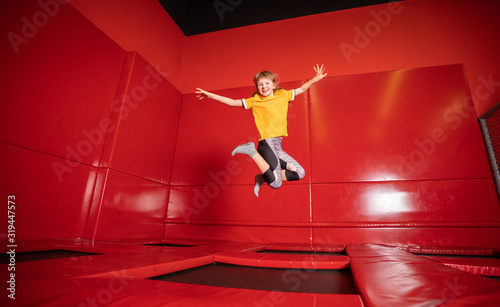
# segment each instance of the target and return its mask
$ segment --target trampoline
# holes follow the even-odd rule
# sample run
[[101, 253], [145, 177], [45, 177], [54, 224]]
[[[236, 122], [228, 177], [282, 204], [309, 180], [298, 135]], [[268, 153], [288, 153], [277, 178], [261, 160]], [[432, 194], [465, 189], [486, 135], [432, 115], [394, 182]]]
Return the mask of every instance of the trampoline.
[[220, 263], [214, 263], [208, 265], [173, 273], [158, 276], [149, 278], [155, 280], [182, 283], [212, 286], [231, 288], [286, 292], [329, 294], [356, 294], [355, 288], [350, 270], [345, 269], [339, 270], [286, 269], [267, 268], [243, 266]]

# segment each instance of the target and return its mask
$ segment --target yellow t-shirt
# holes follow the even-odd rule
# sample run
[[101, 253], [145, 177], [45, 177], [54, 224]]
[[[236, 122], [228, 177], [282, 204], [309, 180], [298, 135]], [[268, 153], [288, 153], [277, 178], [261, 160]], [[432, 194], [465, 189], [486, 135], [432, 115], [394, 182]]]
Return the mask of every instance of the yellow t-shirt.
[[282, 89], [275, 92], [272, 96], [262, 97], [258, 94], [256, 94], [252, 97], [247, 99], [242, 99], [243, 108], [252, 110], [256, 126], [260, 134], [260, 140], [275, 137], [288, 136], [287, 131], [287, 120], [288, 102], [294, 100], [295, 96], [295, 90], [284, 90]]

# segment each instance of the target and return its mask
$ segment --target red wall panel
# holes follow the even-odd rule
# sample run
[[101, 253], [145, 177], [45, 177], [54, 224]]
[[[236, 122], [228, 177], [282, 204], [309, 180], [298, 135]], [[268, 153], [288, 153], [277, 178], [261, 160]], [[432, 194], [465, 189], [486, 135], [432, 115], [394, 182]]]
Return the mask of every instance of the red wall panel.
[[163, 237], [164, 224], [181, 101], [181, 95], [159, 72], [136, 53], [127, 53], [70, 5], [58, 3], [51, 7], [50, 18], [42, 19], [50, 13], [40, 2], [32, 1], [10, 6], [1, 12], [10, 25], [6, 29], [24, 35], [30, 22], [40, 25], [27, 44], [20, 44], [15, 51], [8, 41], [2, 43], [2, 62], [10, 78], [3, 80], [2, 86], [5, 101], [2, 105], [0, 138], [7, 177], [16, 175], [16, 180], [5, 181], [6, 195], [14, 193], [23, 206], [18, 212], [29, 216], [20, 221], [19, 239], [89, 238], [90, 239]]
[[[443, 13], [446, 18], [434, 17], [415, 34], [416, 17], [431, 9], [448, 7], [446, 0], [437, 3], [404, 1], [405, 11], [393, 16], [393, 22], [347, 64], [337, 44], [353, 40], [353, 28], [371, 21], [385, 5], [307, 17], [186, 38], [181, 77], [173, 77], [184, 96], [164, 79], [166, 72], [150, 53], [143, 57], [133, 51], [128, 54], [69, 5], [64, 5], [17, 51], [5, 39], [2, 46], [3, 64], [10, 77], [2, 82], [6, 103], [2, 103], [0, 140], [5, 157], [2, 168], [15, 179], [8, 190], [29, 204], [19, 211], [31, 215], [21, 234], [27, 239], [83, 237], [93, 239], [195, 238], [240, 241], [304, 243], [335, 243], [384, 242], [404, 244], [473, 245], [496, 246], [500, 215], [474, 109], [481, 110], [496, 97], [497, 63], [488, 50], [490, 66], [468, 55], [475, 47], [457, 48], [492, 21], [489, 11], [493, 5], [487, 2], [474, 17], [476, 27], [461, 38], [454, 37], [444, 48], [427, 53], [416, 47], [440, 41], [453, 27], [445, 21], [459, 22], [459, 18]], [[466, 72], [473, 72], [470, 93], [461, 64], [327, 78], [293, 102], [288, 121], [290, 137], [284, 140], [284, 149], [304, 166], [307, 175], [302, 181], [286, 184], [278, 191], [263, 186], [259, 199], [252, 196], [253, 182], [257, 169], [246, 156], [229, 156], [234, 146], [258, 139], [251, 112], [194, 97], [194, 88], [233, 88], [216, 92], [234, 98], [248, 97], [253, 88], [249, 81], [257, 69], [270, 69], [280, 73], [285, 81], [313, 77], [312, 64], [327, 63], [329, 76], [449, 63], [464, 62]], [[9, 25], [4, 32], [23, 32], [24, 16], [31, 18], [43, 9], [34, 1], [13, 6], [1, 14]], [[266, 30], [282, 33], [273, 39], [282, 48], [266, 48], [266, 58], [248, 46]], [[477, 48], [498, 50], [496, 43], [487, 43], [486, 34], [475, 40]], [[147, 46], [144, 40], [125, 37], [132, 29], [122, 31], [123, 44]], [[169, 61], [180, 70], [179, 43], [177, 39]], [[54, 162], [68, 170], [62, 175], [54, 171]], [[285, 88], [297, 88], [302, 82], [283, 82]], [[462, 4], [453, 9], [461, 17], [466, 10]], [[114, 130], [103, 134], [103, 127], [112, 123]], [[475, 106], [466, 99], [473, 93]], [[153, 73], [151, 64], [162, 71]]]
[[[446, 66], [328, 78], [310, 89], [311, 102], [311, 146], [313, 174], [313, 182], [340, 182], [394, 180], [412, 180], [470, 178], [485, 178], [491, 175], [477, 119], [464, 76], [461, 65]], [[324, 167], [324, 163], [328, 163], [330, 167]]]
[[285, 242], [293, 244], [303, 244], [311, 241], [312, 233], [311, 228], [305, 227], [285, 227], [267, 226], [223, 225], [219, 223], [206, 225], [200, 224], [171, 224], [167, 223], [165, 227], [166, 240], [177, 239], [189, 241], [194, 239], [199, 240], [216, 240], [228, 242], [253, 242], [266, 244], [276, 242], [280, 243]]
[[[197, 101], [193, 94], [184, 95], [174, 167], [173, 184], [167, 215], [166, 237], [253, 240], [260, 242], [318, 242], [343, 244], [350, 243], [377, 242], [436, 245], [453, 244], [453, 239], [443, 240], [436, 236], [440, 231], [453, 233], [448, 227], [458, 227], [471, 230], [467, 239], [459, 240], [460, 244], [473, 245], [474, 235], [481, 244], [495, 245], [493, 239], [500, 220], [500, 210], [475, 112], [461, 64], [327, 78], [316, 84], [298, 101], [293, 103], [289, 124], [294, 131], [288, 139], [294, 140], [286, 150], [297, 153], [308, 174], [306, 180], [291, 184], [287, 183], [277, 191], [264, 186], [258, 199], [251, 194], [256, 168], [248, 158], [230, 157], [229, 153], [234, 146], [241, 134], [240, 127], [248, 131], [253, 124], [251, 116], [241, 117], [239, 110], [208, 100]], [[217, 93], [234, 98], [244, 97], [240, 89], [222, 90]], [[294, 238], [283, 235], [289, 227], [298, 228]], [[413, 227], [433, 235], [413, 236]], [[264, 233], [262, 228], [274, 227], [272, 233]]]
[[120, 85], [112, 111], [112, 124], [115, 128], [108, 139], [103, 162], [101, 166], [111, 168], [166, 184], [170, 183], [172, 167], [182, 96], [165, 78], [140, 55], [134, 51], [128, 54], [127, 63], [124, 68]]
[[497, 250], [499, 247], [498, 238], [500, 235], [500, 229], [498, 226], [486, 227], [446, 227], [446, 225], [439, 227], [435, 226], [431, 227], [398, 227], [371, 225], [367, 225], [363, 227], [344, 227], [340, 228], [318, 227], [312, 229], [312, 244], [317, 244], [321, 246], [328, 244], [361, 244], [369, 243], [384, 244], [398, 246], [406, 246], [418, 250], [424, 247], [431, 249], [450, 248], [450, 250], [464, 247], [478, 249], [490, 249]]
[[[300, 226], [310, 222], [309, 187], [305, 185], [288, 186], [279, 191], [264, 187], [258, 199], [253, 195], [253, 185], [239, 185], [231, 186], [206, 185], [204, 186], [173, 186], [169, 203], [167, 222], [202, 223], [208, 223], [262, 225]], [[287, 210], [282, 209], [286, 206]]]
[[71, 4], [114, 41], [127, 51], [137, 51], [151, 64], [159, 69], [163, 76], [171, 83], [175, 85], [178, 83], [186, 38], [182, 32], [157, 0], [109, 0], [105, 1], [95, 0], [71, 0]]
[[93, 207], [93, 213], [89, 219], [89, 226], [86, 231], [86, 238], [96, 240], [123, 239], [142, 239], [161, 238], [164, 233], [165, 210], [168, 199], [169, 191], [169, 187], [163, 184], [116, 171], [106, 169], [101, 171], [100, 175], [104, 177], [104, 187], [100, 198], [94, 198]]
[[132, 239], [161, 238], [164, 233], [164, 223], [168, 201], [169, 189], [182, 98], [180, 93], [154, 68], [135, 52], [130, 52], [127, 56], [112, 111], [111, 122], [114, 128], [107, 138], [97, 186], [91, 212], [85, 234], [86, 238], [98, 240], [115, 239]]
[[[103, 122], [109, 122], [110, 107], [113, 102], [126, 53], [70, 5], [54, 2], [49, 8], [43, 1], [23, 1], [4, 5], [0, 13], [4, 24], [2, 31], [4, 39], [0, 45], [2, 69], [5, 75], [0, 86], [3, 94], [0, 106], [0, 139], [3, 166], [2, 195], [15, 195], [18, 201], [16, 222], [18, 240], [70, 238], [83, 238], [95, 186], [97, 170], [103, 150], [105, 133], [100, 129]], [[2, 227], [2, 235], [8, 227]]]
[[8, 78], [3, 78], [1, 87], [4, 101], [0, 104], [0, 121], [5, 128], [0, 129], [0, 137], [1, 141], [89, 165], [98, 167], [103, 147], [102, 137], [94, 139], [88, 136], [100, 129], [101, 121], [106, 121], [110, 115], [110, 106], [114, 98], [125, 56], [125, 52], [70, 5], [59, 5], [50, 18], [36, 1], [27, 1], [22, 3], [10, 4], [2, 12], [2, 20], [7, 21], [1, 32], [5, 38], [10, 34], [17, 39], [10, 40], [4, 39], [0, 45], [2, 57], [1, 61], [4, 72]]
[[[15, 207], [12, 214], [14, 221], [16, 242], [27, 240], [56, 239], [82, 238], [90, 208], [97, 174], [97, 168], [84, 165], [77, 167], [60, 182], [53, 173], [52, 164], [55, 160], [64, 164], [63, 159], [53, 157], [49, 155], [10, 145], [0, 142], [0, 150], [2, 158], [0, 164], [0, 171], [2, 175], [0, 191], [6, 202], [9, 195], [15, 196]], [[5, 206], [6, 217], [0, 222], [2, 241], [7, 237], [7, 206]]]
[[414, 225], [454, 225], [458, 226], [489, 225], [497, 223], [500, 219], [500, 210], [494, 185], [491, 179], [459, 179], [455, 180], [419, 181], [399, 181], [358, 183], [314, 184], [312, 188], [313, 222], [323, 226], [363, 225], [381, 223], [386, 223], [403, 226]]

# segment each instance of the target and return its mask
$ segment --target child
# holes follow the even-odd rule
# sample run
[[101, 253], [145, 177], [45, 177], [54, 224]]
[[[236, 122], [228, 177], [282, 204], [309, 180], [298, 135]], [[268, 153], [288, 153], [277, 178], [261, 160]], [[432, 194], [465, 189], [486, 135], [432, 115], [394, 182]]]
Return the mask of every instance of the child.
[[255, 177], [254, 193], [257, 198], [261, 185], [265, 182], [271, 187], [277, 189], [282, 185], [282, 181], [301, 180], [305, 174], [303, 167], [282, 149], [282, 138], [287, 135], [287, 119], [288, 103], [294, 99], [296, 95], [300, 95], [306, 91], [315, 83], [321, 80], [327, 75], [323, 66], [315, 65], [316, 76], [295, 90], [285, 90], [279, 87], [274, 74], [268, 71], [259, 72], [254, 79], [256, 90], [252, 98], [237, 100], [211, 93], [198, 88], [196, 94], [199, 99], [210, 98], [230, 106], [237, 106], [252, 110], [254, 118], [260, 137], [257, 150], [252, 142], [238, 146], [233, 150], [232, 155], [238, 154], [246, 154], [253, 159], [261, 173]]

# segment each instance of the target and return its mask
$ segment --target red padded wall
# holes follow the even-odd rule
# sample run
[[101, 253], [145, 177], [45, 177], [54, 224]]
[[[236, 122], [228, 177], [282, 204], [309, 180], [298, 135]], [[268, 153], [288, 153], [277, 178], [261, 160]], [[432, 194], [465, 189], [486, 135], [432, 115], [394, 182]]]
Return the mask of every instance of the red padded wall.
[[[15, 48], [7, 39], [2, 46], [4, 67], [10, 78], [2, 81], [6, 102], [1, 105], [2, 127], [0, 138], [6, 158], [2, 163], [8, 178], [15, 178], [4, 194], [31, 195], [32, 191], [43, 191], [37, 200], [49, 208], [45, 213], [36, 208], [35, 196], [20, 211], [39, 213], [21, 233], [26, 239], [84, 237], [89, 239], [214, 238], [237, 241], [316, 243], [374, 242], [443, 244], [454, 242], [432, 238], [439, 233], [452, 234], [460, 244], [471, 245], [474, 238], [488, 246], [495, 245], [492, 234], [498, 233], [499, 217], [498, 204], [481, 139], [462, 66], [456, 65], [332, 77], [324, 80], [294, 102], [289, 115], [290, 138], [285, 139], [284, 148], [304, 166], [307, 175], [301, 182], [287, 183], [278, 191], [264, 187], [258, 200], [251, 194], [256, 167], [243, 156], [230, 157], [233, 146], [258, 139], [251, 113], [240, 108], [230, 108], [209, 100], [199, 101], [191, 94], [183, 95], [166, 80], [163, 69], [135, 52], [126, 52], [69, 5], [62, 4], [45, 21], [41, 5], [34, 1], [10, 6], [3, 15], [8, 25], [4, 31], [5, 38], [14, 33], [33, 36]], [[310, 65], [302, 61], [290, 68], [269, 62], [244, 61], [237, 78], [230, 79], [213, 69], [203, 83], [201, 73], [213, 45], [244, 33], [255, 35], [275, 26], [284, 33], [278, 40], [288, 41], [289, 25], [307, 24], [329, 28], [336, 24], [328, 14], [208, 34], [187, 39], [181, 89], [187, 86], [216, 87], [217, 80], [230, 80], [227, 85], [238, 84], [248, 69], [274, 68], [290, 81], [312, 76]], [[256, 56], [250, 50], [235, 57], [218, 57], [221, 68]], [[221, 94], [237, 98], [248, 97], [253, 88], [248, 86], [216, 91]], [[365, 14], [381, 6], [338, 13], [339, 18], [357, 17], [356, 22], [367, 21]], [[284, 62], [302, 54], [305, 43], [318, 38], [311, 36], [282, 57]], [[314, 53], [313, 61], [336, 58], [322, 48]], [[219, 45], [219, 50], [239, 52], [239, 44]], [[43, 179], [23, 180], [33, 169], [43, 174]], [[408, 12], [420, 12], [431, 6], [423, 1]], [[283, 82], [285, 88], [297, 88], [301, 82]], [[485, 93], [476, 86], [471, 92], [477, 98]], [[27, 33], [31, 19], [40, 28]], [[361, 57], [378, 55], [365, 49]], [[397, 62], [413, 68], [417, 62]], [[496, 78], [494, 74], [482, 74], [483, 78]], [[385, 62], [383, 71], [393, 66]], [[393, 28], [387, 32], [396, 35]], [[193, 76], [186, 84], [188, 74]]]
[[[2, 125], [9, 128], [0, 130], [0, 140], [6, 143], [93, 166], [98, 166], [103, 148], [103, 142], [92, 144], [86, 135], [95, 127], [99, 127], [100, 121], [110, 116], [110, 104], [114, 98], [125, 56], [125, 52], [79, 13], [69, 5], [59, 5], [57, 13], [44, 23], [37, 22], [41, 27], [36, 27], [33, 23], [33, 19], [45, 12], [35, 1], [28, 1], [21, 4], [10, 4], [2, 12], [3, 20], [7, 20], [7, 26], [2, 27], [3, 38], [12, 35], [14, 44], [6, 39], [2, 40], [2, 65], [7, 77], [2, 79], [3, 99], [1, 106]], [[28, 35], [25, 39], [17, 38]], [[27, 43], [15, 43], [19, 41]]]
[[2, 195], [15, 195], [18, 200], [17, 215], [26, 217], [19, 220], [19, 239], [89, 238], [96, 239], [161, 238], [164, 232], [164, 224], [181, 101], [181, 94], [164, 77], [159, 66], [153, 66], [135, 52], [127, 53], [68, 3], [28, 1], [9, 5], [2, 13], [2, 19], [7, 21], [3, 36], [11, 39], [2, 42], [2, 66], [9, 77], [2, 80], [2, 92], [0, 141], [2, 149]]
[[[460, 64], [449, 66], [413, 69], [330, 78], [311, 88], [311, 149], [315, 183], [358, 181], [457, 179], [458, 178], [482, 178], [490, 176], [488, 161], [484, 159], [485, 151], [473, 104], [469, 101], [470, 93]], [[331, 167], [320, 167], [323, 161], [338, 161], [343, 163], [331, 163]]]
[[[0, 190], [7, 203], [7, 197], [11, 195], [15, 196], [14, 224], [17, 241], [62, 238], [81, 238], [86, 224], [97, 173], [97, 168], [85, 165], [81, 165], [75, 168], [73, 172], [67, 174], [61, 182], [55, 176], [52, 167], [52, 162], [65, 163], [66, 160], [42, 153], [0, 142], [0, 149], [2, 160], [0, 164], [0, 171], [2, 175], [2, 186]], [[7, 218], [0, 220], [0, 240], [5, 240], [7, 233]], [[5, 212], [7, 216], [7, 206]]]
[[[309, 129], [307, 95], [298, 96], [291, 106], [289, 113], [289, 133], [296, 137], [284, 140], [284, 149], [301, 163], [306, 171], [306, 176], [302, 181], [290, 184], [295, 188], [284, 187], [281, 191], [262, 189], [258, 200], [253, 194], [251, 186], [259, 169], [247, 158], [240, 155], [232, 157], [231, 153], [234, 147], [249, 141], [258, 142], [258, 136], [251, 111], [238, 107], [228, 107], [212, 100], [199, 100], [192, 94], [184, 95], [172, 179], [172, 190], [168, 208], [166, 235], [170, 237], [195, 237], [201, 234], [206, 237], [238, 241], [259, 240], [268, 233], [274, 233], [284, 240], [303, 242], [309, 240], [311, 231], [308, 224], [310, 220], [309, 181], [310, 183], [309, 147], [300, 145], [309, 143]], [[216, 92], [222, 95], [237, 98], [250, 97], [255, 87], [246, 87]], [[281, 84], [286, 88], [295, 88], [301, 85], [297, 82]], [[260, 234], [249, 233], [246, 226], [256, 229]], [[216, 225], [209, 229], [201, 225]], [[281, 225], [282, 229], [276, 229], [275, 225]], [[287, 210], [283, 212], [283, 206], [287, 206]]]
[[[305, 180], [285, 184], [279, 191], [263, 186], [258, 199], [253, 196], [253, 179], [257, 170], [252, 161], [244, 156], [230, 157], [230, 152], [236, 145], [256, 140], [257, 133], [250, 112], [239, 108], [232, 108], [211, 100], [198, 100], [192, 94], [184, 96], [174, 166], [172, 191], [167, 214], [166, 236], [170, 238], [212, 238], [241, 241], [308, 243], [358, 243], [371, 242], [436, 245], [453, 244], [468, 246], [481, 242], [484, 246], [493, 247], [498, 245], [495, 239], [500, 223], [500, 210], [475, 111], [461, 64], [336, 77], [327, 77], [295, 101], [289, 115], [290, 137], [284, 139], [284, 149], [304, 165], [307, 173]], [[216, 93], [234, 98], [247, 97], [252, 87], [220, 91]], [[297, 88], [301, 83], [283, 83], [284, 88]], [[441, 239], [439, 233], [449, 233], [452, 239]], [[415, 236], [413, 228], [418, 228], [421, 236]]]
[[136, 51], [155, 67], [159, 67], [162, 74], [172, 84], [177, 85], [180, 73], [183, 55], [183, 50], [186, 38], [182, 32], [157, 0], [108, 0], [104, 1], [98, 0], [71, 0], [71, 4], [126, 51]]
[[[0, 14], [3, 21], [1, 49], [1, 65], [4, 76], [1, 83], [2, 101], [0, 105], [0, 137], [2, 157], [2, 198], [14, 194], [17, 200], [16, 212], [17, 236], [21, 239], [81, 238], [84, 231], [104, 142], [93, 142], [88, 138], [89, 132], [100, 126], [100, 121], [110, 117], [110, 104], [114, 98], [126, 53], [77, 11], [67, 4], [52, 6], [47, 13], [36, 0], [4, 4]], [[2, 234], [6, 228], [2, 219]]]
[[172, 167], [182, 96], [165, 78], [138, 53], [130, 52], [127, 56], [116, 95], [110, 108], [111, 112], [110, 121], [113, 129], [106, 140], [98, 183], [85, 235], [86, 238], [99, 240], [112, 239], [143, 239], [164, 237], [164, 223], [169, 195]]

